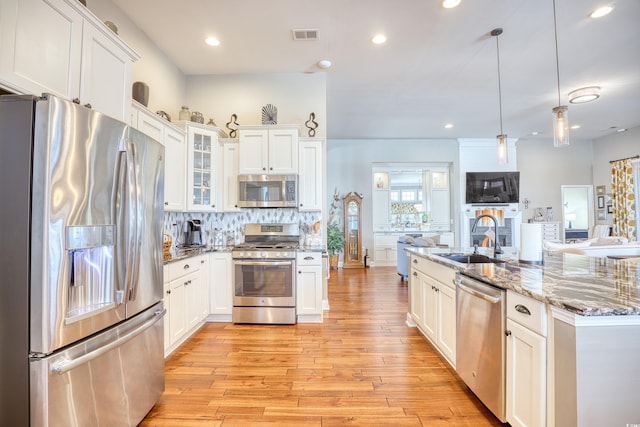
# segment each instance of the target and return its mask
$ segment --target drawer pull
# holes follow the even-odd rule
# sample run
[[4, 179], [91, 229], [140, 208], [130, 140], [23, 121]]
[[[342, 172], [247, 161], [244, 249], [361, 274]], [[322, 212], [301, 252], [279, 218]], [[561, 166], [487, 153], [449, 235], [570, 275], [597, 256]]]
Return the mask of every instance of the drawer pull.
[[519, 304], [518, 303], [515, 307], [515, 310], [522, 314], [531, 315], [531, 313], [527, 307], [523, 305]]
[[413, 259], [413, 263], [416, 264], [418, 263], [418, 260], [417, 259]]
[[185, 268], [185, 270], [190, 268], [189, 264], [185, 264], [183, 268], [184, 270]]
[[505, 329], [505, 335], [507, 336], [511, 336], [512, 332], [511, 331], [507, 329], [506, 331]]
[[417, 277], [417, 272], [414, 271], [412, 274], [414, 277]]
[[314, 260], [314, 257], [312, 256], [307, 256], [303, 259], [308, 261], [310, 260]]

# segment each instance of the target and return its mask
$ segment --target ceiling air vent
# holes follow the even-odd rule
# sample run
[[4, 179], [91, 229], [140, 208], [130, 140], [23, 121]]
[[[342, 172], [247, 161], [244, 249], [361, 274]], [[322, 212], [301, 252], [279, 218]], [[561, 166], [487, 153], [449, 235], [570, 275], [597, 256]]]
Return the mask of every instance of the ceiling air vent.
[[298, 40], [300, 41], [304, 40], [309, 41], [317, 40], [319, 39], [318, 34], [318, 30], [316, 29], [294, 29], [292, 30], [293, 38], [294, 40]]

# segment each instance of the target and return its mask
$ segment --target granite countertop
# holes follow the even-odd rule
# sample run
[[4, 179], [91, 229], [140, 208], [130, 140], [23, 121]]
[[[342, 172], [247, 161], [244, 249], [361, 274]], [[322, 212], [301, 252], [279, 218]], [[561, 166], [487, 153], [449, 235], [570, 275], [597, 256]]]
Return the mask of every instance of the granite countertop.
[[[194, 248], [184, 249], [174, 248], [170, 253], [170, 257], [164, 259], [164, 264], [166, 264], [188, 258], [211, 252], [231, 252], [234, 248], [231, 246], [204, 246], [200, 248]], [[326, 248], [314, 246], [301, 246], [296, 250], [299, 252], [326, 252]]]
[[225, 246], [221, 247], [217, 246], [204, 246], [199, 248], [192, 248], [184, 249], [176, 248], [172, 249], [170, 253], [170, 257], [164, 259], [164, 264], [166, 264], [188, 258], [211, 252], [232, 252], [232, 246]]
[[612, 259], [605, 257], [595, 257], [566, 253], [544, 253], [544, 265], [525, 264], [518, 262], [517, 253], [506, 256], [504, 264], [461, 264], [436, 255], [437, 253], [458, 252], [471, 252], [470, 250], [408, 247], [406, 251], [454, 268], [466, 275], [504, 289], [508, 289], [582, 316], [599, 316], [640, 315], [640, 264], [637, 259]]

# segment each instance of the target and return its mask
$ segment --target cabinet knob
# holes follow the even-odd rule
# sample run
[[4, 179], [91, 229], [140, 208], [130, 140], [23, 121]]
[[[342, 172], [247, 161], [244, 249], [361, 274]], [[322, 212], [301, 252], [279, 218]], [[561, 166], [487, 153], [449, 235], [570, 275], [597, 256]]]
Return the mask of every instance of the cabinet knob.
[[414, 271], [412, 274], [413, 276], [417, 277], [417, 272]]
[[302, 272], [300, 271], [298, 271], [298, 274], [302, 274]]
[[413, 259], [413, 263], [416, 264], [418, 263], [417, 259]]
[[264, 171], [266, 171], [266, 168], [264, 167], [261, 169]]
[[507, 336], [511, 336], [512, 332], [511, 331], [507, 329], [506, 331], [505, 329], [505, 335]]
[[167, 206], [168, 204], [168, 202], [164, 202], [164, 205]]
[[91, 109], [92, 107], [93, 106], [89, 103], [88, 103], [84, 105], [85, 107]]
[[74, 98], [72, 101], [73, 103], [80, 104], [80, 102], [79, 98]]
[[272, 171], [273, 171], [273, 167], [268, 168]]
[[171, 290], [167, 290], [166, 293], [167, 294], [171, 294]]

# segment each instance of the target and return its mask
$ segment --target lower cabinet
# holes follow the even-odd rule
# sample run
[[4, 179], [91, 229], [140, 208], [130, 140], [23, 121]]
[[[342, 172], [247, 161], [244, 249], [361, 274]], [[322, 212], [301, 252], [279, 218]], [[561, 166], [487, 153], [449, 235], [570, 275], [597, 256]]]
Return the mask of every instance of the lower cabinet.
[[297, 272], [296, 279], [296, 314], [298, 323], [321, 323], [323, 319], [322, 294], [323, 279], [322, 274], [322, 252], [301, 252], [297, 254], [296, 265]]
[[230, 252], [212, 252], [210, 255], [210, 278], [209, 287], [210, 291], [209, 308], [209, 320], [216, 322], [231, 322], [232, 318], [233, 300], [233, 295], [234, 291], [233, 284], [232, 257]]
[[165, 356], [169, 354], [189, 337], [203, 322], [206, 316], [205, 309], [204, 305], [208, 302], [208, 291], [207, 286], [209, 275], [207, 254], [194, 257], [164, 265], [164, 287], [165, 293], [164, 304], [167, 311], [165, 323]]
[[410, 311], [411, 317], [421, 331], [431, 342], [452, 366], [455, 367], [456, 351], [456, 305], [455, 290], [453, 286], [453, 280], [455, 276], [455, 270], [429, 260], [412, 255], [410, 263], [411, 268], [410, 277]]
[[547, 317], [545, 304], [527, 297], [508, 291], [507, 296], [506, 385], [506, 415], [508, 423], [514, 427], [546, 426], [546, 371], [547, 350], [546, 335], [547, 331], [546, 324]]

